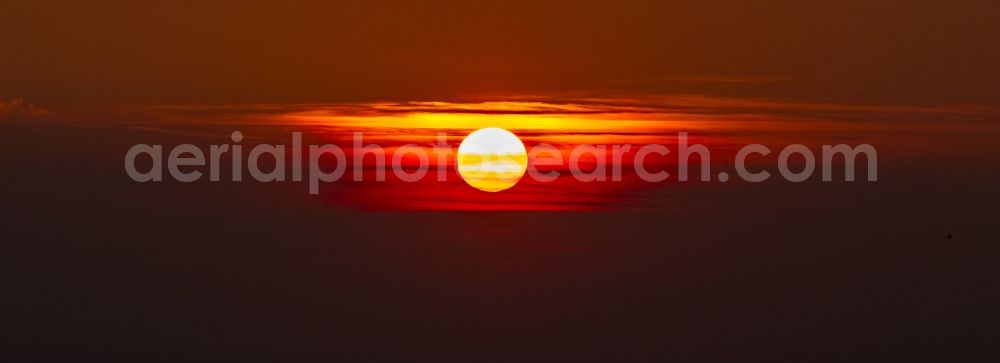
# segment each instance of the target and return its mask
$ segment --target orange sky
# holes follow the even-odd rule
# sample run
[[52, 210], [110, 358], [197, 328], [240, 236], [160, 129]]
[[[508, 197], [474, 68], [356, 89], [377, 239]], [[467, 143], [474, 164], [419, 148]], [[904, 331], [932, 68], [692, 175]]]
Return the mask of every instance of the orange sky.
[[48, 1], [0, 2], [0, 27], [5, 49], [0, 57], [0, 99], [22, 98], [55, 109], [75, 105], [279, 103], [356, 101], [491, 100], [508, 96], [580, 97], [685, 94], [864, 104], [997, 104], [1000, 99], [1000, 48], [993, 46], [1000, 9], [995, 1], [922, 3], [905, 1], [856, 2], [748, 1], [573, 1], [540, 3], [536, 1], [419, 1], [296, 2], [235, 1], [142, 3], [106, 0], [82, 2]]
[[134, 2], [100, 0], [88, 2], [3, 2], [0, 6], [0, 29], [6, 50], [0, 53], [0, 119], [50, 119], [125, 122], [138, 129], [196, 135], [201, 124], [241, 130], [252, 125], [307, 127], [321, 136], [358, 131], [387, 142], [427, 141], [442, 130], [456, 138], [480, 127], [501, 126], [521, 135], [527, 143], [582, 144], [651, 143], [680, 131], [694, 132], [721, 147], [750, 143], [856, 142], [905, 143], [905, 149], [923, 146], [900, 138], [942, 136], [948, 146], [982, 145], [981, 130], [995, 132], [1000, 106], [1000, 50], [994, 45], [1000, 5], [989, 2], [922, 4], [905, 1], [807, 3], [800, 1], [564, 1], [420, 1], [295, 2], [234, 1], [138, 4]]

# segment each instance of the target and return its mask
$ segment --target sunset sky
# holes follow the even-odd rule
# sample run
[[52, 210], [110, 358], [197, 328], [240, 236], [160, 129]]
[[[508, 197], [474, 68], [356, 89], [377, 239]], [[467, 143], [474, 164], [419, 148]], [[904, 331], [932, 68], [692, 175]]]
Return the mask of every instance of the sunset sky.
[[[726, 1], [704, 0], [656, 1], [26, 1], [0, 0], [0, 285], [4, 285], [0, 361], [199, 361], [203, 360], [286, 361], [995, 361], [998, 309], [1000, 181], [1000, 1]], [[456, 157], [444, 158], [448, 180], [372, 181], [375, 169], [364, 166], [361, 181], [343, 178], [310, 192], [309, 183], [234, 181], [222, 160], [223, 180], [140, 182], [130, 176], [128, 152], [138, 145], [179, 146], [288, 144], [294, 132], [307, 144], [337, 144], [351, 158], [354, 132], [390, 151], [411, 144], [430, 153], [439, 134], [456, 148], [476, 129], [505, 128], [526, 148], [548, 143], [563, 157], [582, 144], [678, 145], [681, 133], [711, 150], [708, 181], [640, 181], [635, 163], [594, 156], [581, 162], [585, 167], [620, 166], [622, 180], [588, 183], [565, 175], [551, 182], [487, 180], [476, 187], [456, 171]], [[750, 168], [779, 176], [778, 149], [798, 143], [817, 154], [823, 145], [871, 145], [877, 152], [877, 174], [860, 166], [857, 181], [845, 181], [842, 161], [834, 161], [834, 180], [751, 182], [734, 177], [734, 154], [751, 143], [776, 151], [747, 162]], [[511, 174], [536, 164], [518, 149], [516, 162], [490, 165]], [[679, 162], [675, 153], [647, 160], [651, 170], [672, 170]], [[804, 158], [787, 163], [801, 169]]]
[[527, 1], [373, 1], [280, 3], [264, 1], [162, 2], [100, 1], [67, 3], [58, 1], [4, 2], [0, 7], [0, 28], [6, 50], [0, 58], [0, 94], [54, 107], [61, 105], [374, 101], [423, 101], [486, 100], [514, 96], [635, 96], [639, 94], [704, 94], [771, 99], [880, 104], [999, 103], [1000, 50], [992, 45], [1000, 11], [995, 3], [984, 1], [937, 2], [887, 1], [867, 2], [731, 1], [586, 1], [560, 3]]
[[[993, 3], [931, 4], [886, 1], [851, 4], [813, 4], [794, 1], [578, 2], [541, 4], [534, 2], [333, 2], [295, 3], [229, 1], [179, 4], [100, 1], [88, 3], [3, 3], [0, 25], [8, 50], [0, 60], [0, 118], [74, 121], [77, 125], [111, 122], [179, 134], [197, 133], [190, 127], [265, 125], [307, 128], [312, 134], [367, 132], [387, 146], [428, 141], [439, 132], [450, 132], [455, 141], [481, 127], [503, 127], [524, 135], [528, 144], [553, 143], [566, 150], [578, 144], [651, 143], [678, 131], [694, 132], [719, 145], [802, 143], [807, 137], [838, 143], [851, 140], [916, 148], [915, 144], [890, 139], [911, 134], [951, 136], [941, 143], [979, 145], [980, 125], [1000, 116], [1000, 49], [990, 46], [1000, 11]], [[285, 140], [273, 129], [251, 137], [261, 143]]]

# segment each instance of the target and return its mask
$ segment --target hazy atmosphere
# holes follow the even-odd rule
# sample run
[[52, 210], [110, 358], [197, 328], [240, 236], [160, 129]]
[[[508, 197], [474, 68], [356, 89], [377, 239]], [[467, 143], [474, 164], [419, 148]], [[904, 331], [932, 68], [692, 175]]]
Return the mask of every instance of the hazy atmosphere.
[[325, 361], [996, 361], [997, 306], [1000, 107], [1000, 2], [812, 1], [333, 1], [85, 2], [0, 0], [0, 206], [0, 281], [5, 287], [0, 359], [14, 361], [176, 361], [180, 360]]

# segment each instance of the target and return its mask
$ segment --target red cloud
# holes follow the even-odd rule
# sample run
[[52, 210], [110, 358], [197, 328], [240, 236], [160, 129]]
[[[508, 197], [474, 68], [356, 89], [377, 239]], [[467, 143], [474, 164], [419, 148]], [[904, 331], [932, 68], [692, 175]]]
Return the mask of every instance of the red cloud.
[[36, 106], [32, 103], [28, 103], [23, 100], [23, 98], [14, 98], [9, 100], [4, 100], [0, 99], [0, 120], [17, 120], [43, 118], [53, 115], [51, 111]]

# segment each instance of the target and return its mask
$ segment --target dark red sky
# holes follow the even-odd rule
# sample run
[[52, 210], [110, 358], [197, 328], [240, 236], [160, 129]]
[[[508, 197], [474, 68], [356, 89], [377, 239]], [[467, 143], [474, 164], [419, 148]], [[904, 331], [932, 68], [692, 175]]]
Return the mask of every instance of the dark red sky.
[[528, 94], [557, 97], [565, 92], [600, 94], [674, 93], [866, 103], [1000, 103], [1000, 48], [994, 46], [1000, 22], [1000, 4], [987, 1], [930, 2], [894, 1], [805, 2], [801, 1], [688, 1], [574, 1], [542, 3], [535, 1], [433, 1], [275, 2], [253, 1], [174, 2], [94, 1], [4, 1], [0, 6], [0, 29], [5, 49], [0, 54], [0, 98], [22, 97], [42, 105], [160, 103], [197, 103], [455, 99]]

